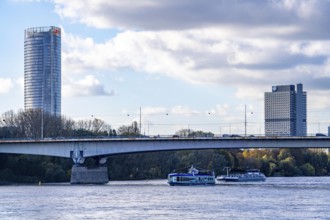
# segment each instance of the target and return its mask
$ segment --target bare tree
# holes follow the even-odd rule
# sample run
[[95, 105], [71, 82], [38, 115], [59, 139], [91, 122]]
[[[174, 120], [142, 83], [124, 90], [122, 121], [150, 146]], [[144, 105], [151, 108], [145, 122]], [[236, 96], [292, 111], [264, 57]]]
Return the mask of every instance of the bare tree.
[[92, 123], [92, 131], [95, 133], [101, 133], [99, 132], [104, 131], [105, 126], [105, 122], [102, 120], [96, 118], [92, 121], [91, 125]]
[[191, 129], [182, 129], [180, 130], [176, 132], [175, 131], [175, 135], [177, 135], [181, 137], [188, 137], [189, 135], [192, 131]]
[[117, 131], [118, 135], [125, 136], [136, 136], [140, 135], [140, 132], [138, 124], [136, 121], [134, 121], [131, 126], [126, 126], [124, 125], [118, 128]]
[[18, 138], [30, 138], [53, 137], [59, 137], [63, 136], [67, 137], [72, 136], [106, 136], [110, 134], [115, 134], [116, 132], [112, 130], [110, 125], [106, 124], [103, 120], [95, 118], [91, 120], [80, 120], [76, 122], [74, 120], [63, 117], [58, 117], [51, 114], [40, 109], [30, 109], [26, 110], [21, 110], [16, 114], [12, 111], [5, 112], [2, 116], [0, 123], [1, 127], [0, 134], [1, 137]]

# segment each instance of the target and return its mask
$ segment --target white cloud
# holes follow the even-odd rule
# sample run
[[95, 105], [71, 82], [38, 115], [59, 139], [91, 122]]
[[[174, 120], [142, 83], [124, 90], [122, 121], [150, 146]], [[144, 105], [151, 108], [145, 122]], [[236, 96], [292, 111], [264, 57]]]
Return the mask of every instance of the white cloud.
[[320, 6], [318, 3], [320, 1], [314, 0], [305, 1], [299, 0], [284, 0], [280, 1], [274, 1], [274, 4], [278, 6], [281, 8], [294, 13], [298, 15], [299, 17], [307, 19], [317, 16], [318, 16], [318, 10]]
[[4, 94], [8, 93], [13, 86], [13, 83], [11, 79], [9, 78], [0, 78], [0, 94]]
[[[258, 0], [241, 0], [237, 1], [217, 0], [196, 1], [184, 0], [179, 1], [175, 0], [159, 0], [155, 1], [145, 0], [136, 1], [133, 5], [130, 0], [100, 0], [96, 1], [64, 0], [54, 0], [55, 6], [55, 11], [62, 17], [94, 27], [101, 28], [106, 28], [150, 30], [172, 30], [195, 29], [214, 27], [219, 27], [226, 29], [235, 27], [244, 30], [244, 35], [246, 29], [257, 28], [261, 27], [274, 29], [293, 26], [297, 27], [297, 33], [309, 33], [307, 36], [312, 35], [317, 36], [321, 35], [326, 36], [329, 32], [326, 27], [328, 26], [330, 21], [327, 21], [330, 5], [330, 1], [319, 1], [313, 0], [309, 1], [297, 0]], [[317, 31], [310, 33], [310, 28]]]
[[289, 50], [290, 51], [294, 54], [301, 54], [305, 55], [309, 57], [318, 56], [330, 56], [330, 41], [296, 41], [290, 45]]
[[24, 88], [24, 77], [21, 77], [16, 80], [16, 84], [18, 84], [23, 90]]
[[114, 95], [114, 91], [108, 92], [106, 91], [104, 87], [96, 77], [92, 75], [87, 75], [89, 76], [86, 76], [82, 79], [75, 81], [72, 80], [70, 81], [67, 80], [66, 84], [63, 85], [63, 95], [66, 96], [96, 96], [101, 95], [110, 96]]
[[[215, 106], [216, 107], [211, 109], [204, 112], [199, 111], [195, 110], [188, 106], [182, 106], [180, 105], [174, 106], [169, 109], [165, 107], [159, 106], [145, 106], [141, 109], [141, 113], [143, 117], [147, 117], [158, 116], [163, 115], [163, 116], [167, 115], [172, 116], [170, 115], [175, 115], [188, 117], [193, 116], [208, 116], [206, 115], [226, 116], [230, 112], [230, 108], [228, 104], [218, 104]], [[128, 114], [128, 110], [124, 110], [122, 114]], [[135, 111], [134, 115], [140, 115], [139, 111]]]
[[122, 82], [120, 83], [125, 82], [125, 78], [117, 76], [115, 78], [116, 82]]
[[318, 90], [307, 93], [307, 97], [308, 101], [307, 102], [308, 109], [313, 111], [314, 110], [329, 109], [330, 107], [329, 99], [330, 95], [330, 91], [316, 91]]
[[65, 33], [63, 37], [63, 72], [70, 76], [74, 73], [86, 75], [96, 71], [107, 72], [115, 71], [126, 68], [152, 75], [163, 75], [195, 84], [213, 84], [229, 86], [236, 88], [236, 97], [240, 99], [255, 99], [262, 100], [264, 91], [272, 85], [277, 84], [294, 84], [300, 82], [310, 91], [317, 89], [328, 91], [330, 80], [330, 49], [329, 30], [330, 20], [329, 15], [330, 1], [273, 0], [265, 1], [223, 1], [213, 0], [192, 2], [187, 0], [178, 1], [166, 0], [153, 1], [147, 0], [142, 0], [133, 4], [127, 0], [120, 1], [108, 0], [88, 1], [84, 2], [76, 0], [54, 0], [56, 11], [62, 17], [97, 28], [111, 28], [122, 30], [114, 37], [102, 43], [97, 43], [91, 38], [83, 38]]
[[158, 115], [165, 115], [169, 112], [168, 111], [165, 107], [157, 106], [159, 107], [146, 106], [141, 109], [143, 115], [147, 116]]
[[208, 113], [210, 113], [212, 115], [225, 116], [229, 113], [229, 105], [227, 104], [217, 104], [216, 107], [208, 111]]
[[180, 106], [174, 106], [170, 111], [171, 114], [181, 115], [188, 116], [197, 115], [202, 114], [199, 111], [191, 109], [190, 107], [186, 106], [182, 106], [178, 105]]
[[27, 2], [47, 2], [52, 0], [11, 0], [9, 1], [16, 2], [24, 2], [22, 3]]
[[301, 43], [270, 39], [224, 39], [213, 36], [211, 40], [209, 36], [216, 31], [204, 29], [201, 35], [201, 30], [153, 32], [139, 32], [127, 31], [119, 34], [114, 38], [103, 43], [95, 43], [90, 39], [83, 39], [69, 35], [64, 41], [66, 45], [71, 45], [63, 51], [64, 72], [75, 72], [86, 73], [92, 70], [102, 71], [114, 70], [124, 68], [130, 68], [136, 71], [152, 74], [162, 74], [174, 78], [184, 80], [191, 83], [211, 83], [231, 85], [240, 85], [244, 87], [244, 83], [260, 86], [266, 82], [275, 83], [286, 78], [298, 82], [315, 74], [305, 71], [301, 73], [298, 67], [303, 66], [310, 68], [322, 68], [328, 56], [327, 51], [320, 48], [329, 48], [330, 41], [309, 42], [310, 46], [302, 48]]
[[239, 87], [236, 91], [236, 97], [237, 97], [242, 100], [246, 99], [253, 100], [263, 101], [264, 96], [264, 92], [271, 90], [270, 89], [270, 87], [261, 87], [263, 86], [257, 87], [253, 87], [241, 86], [243, 87]]

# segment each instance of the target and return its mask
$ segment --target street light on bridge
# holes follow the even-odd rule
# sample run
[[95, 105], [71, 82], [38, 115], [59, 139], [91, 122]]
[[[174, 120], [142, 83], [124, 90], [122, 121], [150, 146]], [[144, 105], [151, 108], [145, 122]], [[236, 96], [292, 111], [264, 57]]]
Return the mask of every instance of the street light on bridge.
[[[245, 106], [245, 119], [244, 123], [245, 127], [245, 137], [247, 133], [247, 118], [246, 105]], [[253, 114], [253, 112], [250, 112], [250, 114]]]

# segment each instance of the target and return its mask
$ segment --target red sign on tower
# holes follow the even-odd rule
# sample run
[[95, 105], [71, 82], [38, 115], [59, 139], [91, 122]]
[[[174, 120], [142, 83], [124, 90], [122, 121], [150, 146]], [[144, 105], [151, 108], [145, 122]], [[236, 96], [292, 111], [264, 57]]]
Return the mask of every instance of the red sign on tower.
[[60, 35], [60, 33], [59, 29], [54, 29], [53, 32], [55, 35]]

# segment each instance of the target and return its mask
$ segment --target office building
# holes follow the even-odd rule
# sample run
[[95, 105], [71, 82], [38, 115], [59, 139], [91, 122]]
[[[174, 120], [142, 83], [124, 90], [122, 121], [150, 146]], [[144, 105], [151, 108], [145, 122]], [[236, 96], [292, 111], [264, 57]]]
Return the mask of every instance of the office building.
[[36, 27], [25, 29], [24, 48], [24, 105], [25, 109], [40, 109], [53, 115], [57, 116], [61, 116], [61, 29], [57, 27], [52, 26], [48, 27]]
[[303, 84], [297, 84], [297, 91], [294, 85], [280, 85], [272, 87], [272, 92], [265, 92], [264, 100], [265, 108], [265, 136], [307, 136], [307, 104], [306, 100], [307, 94], [303, 90]]

